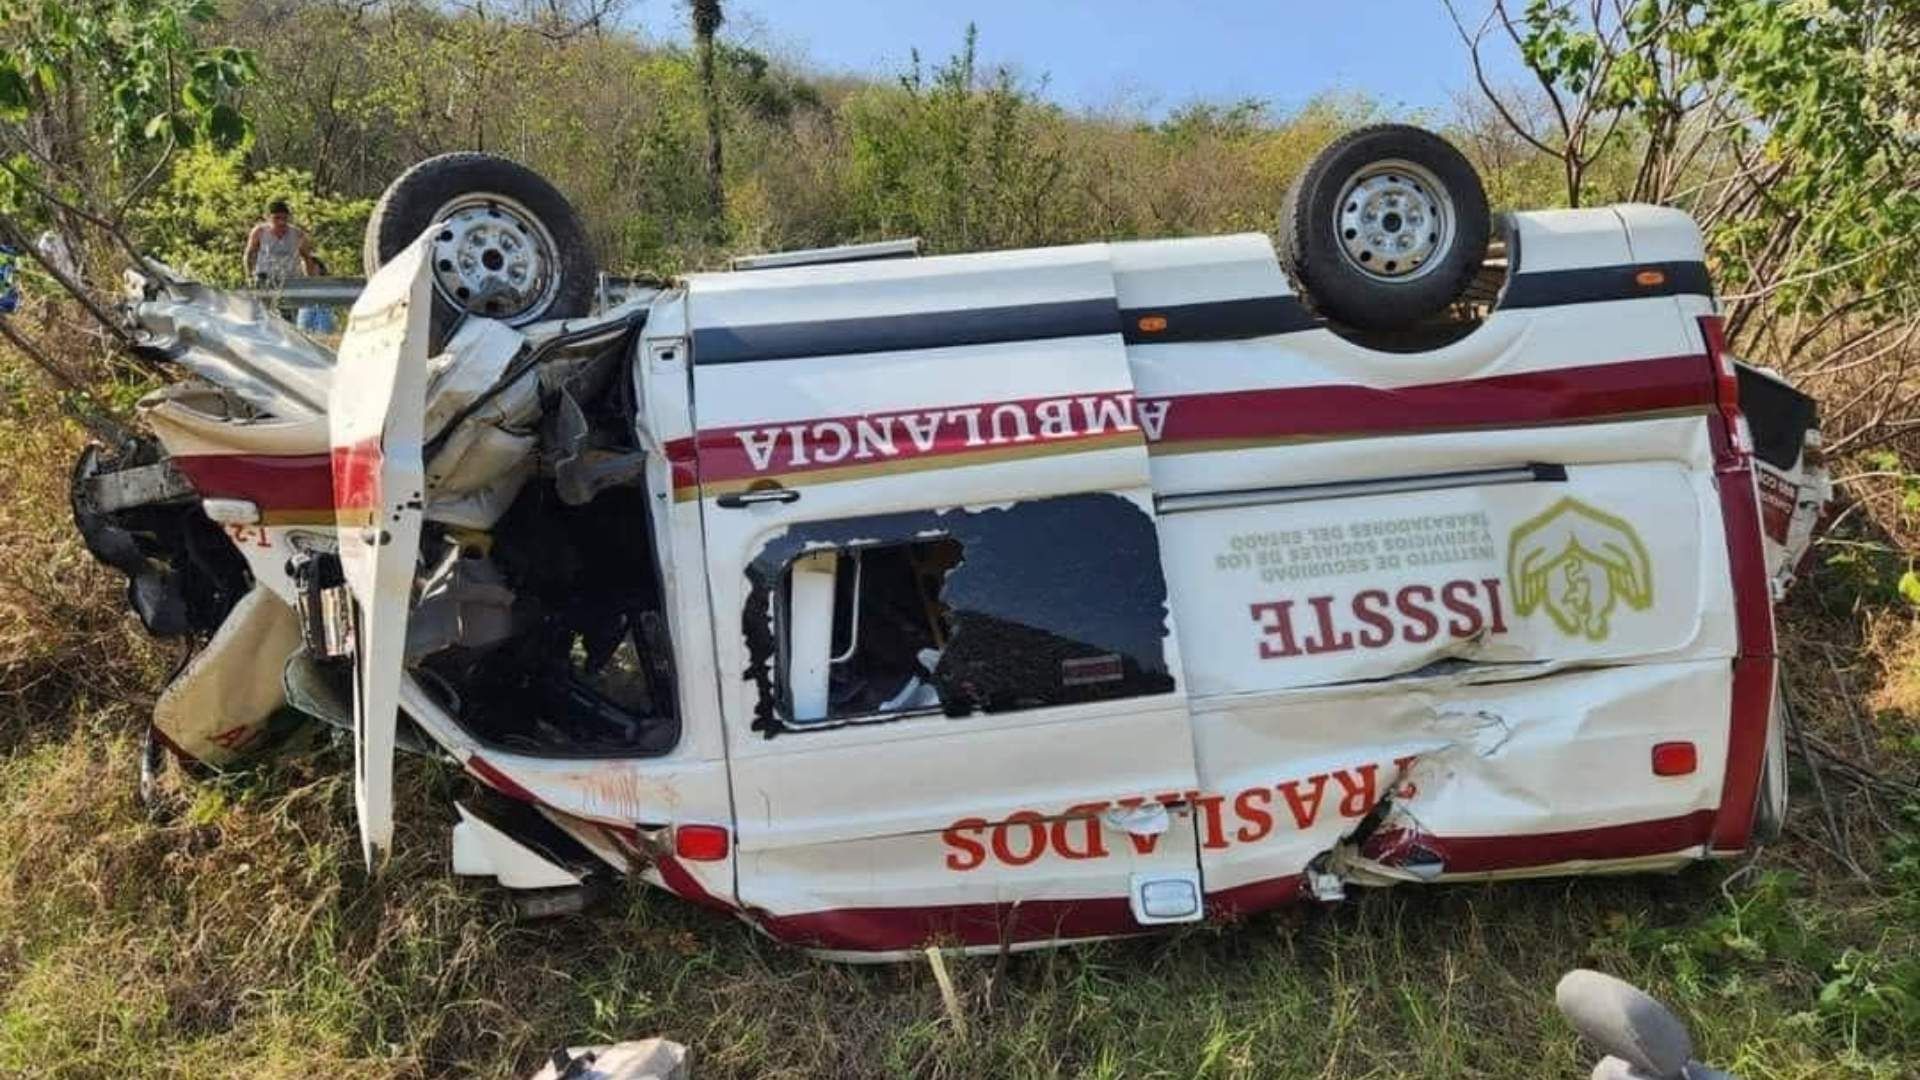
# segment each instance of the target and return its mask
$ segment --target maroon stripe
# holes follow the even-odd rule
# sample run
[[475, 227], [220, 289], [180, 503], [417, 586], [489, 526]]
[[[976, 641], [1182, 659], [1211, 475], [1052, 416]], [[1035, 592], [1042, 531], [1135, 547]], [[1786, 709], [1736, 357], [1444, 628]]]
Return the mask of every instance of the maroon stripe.
[[1574, 861], [1606, 861], [1677, 852], [1708, 842], [1717, 812], [1704, 809], [1675, 817], [1619, 825], [1523, 835], [1483, 837], [1438, 837], [1387, 829], [1373, 835], [1363, 847], [1363, 855], [1392, 864], [1395, 856], [1417, 846], [1441, 857], [1445, 874], [1457, 874], [1526, 869]]
[[653, 865], [665, 887], [676, 896], [698, 906], [723, 913], [734, 914], [737, 910], [733, 904], [707, 890], [698, 879], [673, 856], [661, 855], [654, 859]]
[[381, 473], [384, 463], [384, 452], [379, 436], [370, 436], [348, 446], [335, 446], [332, 451], [330, 504], [339, 509], [376, 510], [382, 504]]
[[290, 455], [183, 455], [171, 459], [202, 497], [243, 499], [253, 503], [262, 511], [291, 510], [324, 510], [334, 505], [332, 468], [328, 454]]
[[[1691, 354], [1387, 388], [1337, 384], [1201, 393], [1139, 400], [1138, 412], [1152, 420], [1152, 410], [1165, 409], [1158, 422], [1143, 424], [1155, 444], [1277, 440], [1403, 434], [1470, 427], [1523, 426], [1708, 407], [1715, 403], [1713, 369], [1706, 355]], [[808, 471], [856, 463], [953, 455], [1003, 444], [961, 439], [958, 428], [943, 423], [931, 445], [922, 447], [901, 436], [892, 440], [900, 455], [847, 454], [837, 440], [830, 448], [833, 461], [805, 460], [795, 460], [787, 429], [811, 431], [814, 424], [852, 425], [862, 420], [900, 423], [900, 417], [942, 415], [950, 406], [933, 405], [901, 413], [812, 418], [785, 423], [702, 430], [697, 436], [698, 473], [714, 481]], [[676, 487], [694, 482], [687, 445], [673, 445]], [[741, 440], [743, 436], [769, 439], [767, 467], [756, 469]], [[954, 406], [990, 412], [1003, 405], [1027, 411], [1044, 399]], [[1124, 394], [1096, 393], [1084, 397], [1126, 399]]]
[[467, 768], [476, 778], [497, 792], [507, 797], [530, 804], [540, 804], [541, 800], [511, 777], [477, 754], [471, 754], [466, 761]]
[[1763, 777], [1768, 727], [1772, 716], [1777, 665], [1770, 578], [1767, 568], [1752, 460], [1752, 447], [1738, 438], [1742, 422], [1736, 373], [1725, 362], [1724, 322], [1717, 316], [1701, 316], [1697, 324], [1716, 374], [1718, 417], [1709, 426], [1735, 603], [1738, 654], [1733, 663], [1728, 748], [1719, 812], [1712, 838], [1713, 849], [1723, 852], [1743, 851], [1751, 842], [1757, 792]]
[[1712, 368], [1704, 355], [1687, 355], [1440, 382], [1387, 389], [1353, 385], [1322, 385], [1197, 394], [1143, 401], [1143, 406], [1165, 401], [1168, 406], [1157, 444], [1197, 441], [1278, 439], [1408, 433], [1432, 429], [1549, 423], [1710, 405], [1714, 402]]
[[1775, 688], [1776, 659], [1771, 656], [1740, 656], [1733, 661], [1730, 733], [1719, 814], [1712, 839], [1715, 851], [1736, 852], [1746, 849], [1751, 840], [1758, 792], [1765, 770], [1766, 741]]
[[[1125, 897], [1076, 900], [1034, 900], [1011, 904], [976, 903], [937, 907], [883, 907], [838, 909], [779, 916], [756, 912], [755, 919], [775, 938], [802, 947], [856, 951], [902, 951], [933, 943], [975, 946], [1139, 934], [1151, 929], [1135, 922]], [[1442, 857], [1446, 873], [1458, 874], [1527, 869], [1575, 861], [1608, 861], [1675, 853], [1707, 843], [1713, 829], [1716, 811], [1702, 810], [1675, 817], [1619, 825], [1525, 835], [1445, 838], [1383, 830], [1370, 839], [1362, 852], [1370, 858], [1390, 859], [1416, 845]], [[1287, 875], [1236, 886], [1207, 894], [1208, 917], [1218, 920], [1240, 918], [1307, 898], [1302, 875]]]
[[848, 908], [789, 915], [757, 914], [757, 920], [774, 938], [803, 947], [857, 951], [896, 951], [917, 948], [930, 943], [977, 946], [1066, 940], [1141, 933], [1147, 930], [1133, 919], [1128, 900], [1122, 896], [1073, 900], [1028, 900], [1015, 903], [976, 903], [931, 907], [888, 907]]
[[1731, 573], [1739, 651], [1733, 663], [1729, 741], [1719, 817], [1712, 840], [1716, 851], [1740, 851], [1750, 843], [1756, 799], [1764, 768], [1767, 734], [1773, 706], [1776, 659], [1770, 588], [1750, 460], [1736, 452], [1722, 430], [1715, 441], [1725, 451], [1717, 477]]
[[1296, 874], [1246, 883], [1215, 892], [1208, 892], [1206, 899], [1207, 915], [1210, 920], [1229, 921], [1300, 901], [1304, 895], [1305, 875]]
[[[1133, 393], [1123, 390], [1101, 390], [1025, 399], [933, 405], [893, 411], [821, 417], [699, 430], [696, 448], [698, 479], [710, 482], [808, 473], [828, 469], [969, 454], [1024, 446], [1033, 447], [1136, 432]], [[676, 484], [689, 478], [684, 468], [676, 467]]]
[[683, 437], [666, 442], [664, 449], [671, 468], [672, 484], [675, 490], [698, 486], [700, 473], [695, 438]]

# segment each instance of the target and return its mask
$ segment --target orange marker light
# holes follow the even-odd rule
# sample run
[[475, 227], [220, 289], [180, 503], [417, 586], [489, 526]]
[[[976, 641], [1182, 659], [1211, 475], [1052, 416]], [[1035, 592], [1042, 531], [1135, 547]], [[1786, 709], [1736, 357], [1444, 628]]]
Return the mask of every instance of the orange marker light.
[[1635, 274], [1635, 283], [1643, 287], [1652, 287], [1664, 284], [1667, 280], [1665, 272], [1657, 269], [1644, 269]]
[[690, 824], [677, 826], [674, 831], [674, 849], [677, 857], [691, 861], [708, 862], [724, 860], [729, 852], [730, 840], [728, 830], [723, 826]]
[[1150, 333], [1157, 333], [1167, 328], [1167, 319], [1160, 315], [1147, 315], [1140, 317], [1137, 321], [1137, 327], [1141, 332]]
[[1691, 741], [1660, 742], [1652, 748], [1651, 761], [1653, 773], [1658, 776], [1676, 776], [1689, 775], [1696, 771], [1698, 764], [1698, 757], [1695, 745]]

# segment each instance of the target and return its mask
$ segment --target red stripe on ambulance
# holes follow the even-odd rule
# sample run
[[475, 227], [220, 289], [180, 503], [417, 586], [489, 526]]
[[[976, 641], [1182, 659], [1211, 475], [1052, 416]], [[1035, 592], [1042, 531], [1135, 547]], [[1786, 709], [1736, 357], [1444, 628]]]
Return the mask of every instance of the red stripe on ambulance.
[[695, 447], [680, 439], [668, 447], [678, 487], [693, 484], [689, 449], [697, 449], [699, 479], [714, 483], [939, 457], [961, 459], [968, 453], [1052, 444], [1139, 432], [1151, 447], [1176, 449], [1220, 442], [1282, 442], [1631, 417], [1712, 406], [1715, 397], [1704, 356], [1685, 355], [1388, 388], [1331, 384], [1137, 398], [1131, 391], [1116, 391], [789, 420], [700, 430]]
[[1491, 426], [1507, 426], [1574, 421], [1708, 407], [1714, 402], [1710, 369], [1703, 355], [1684, 355], [1386, 388], [1341, 384], [1286, 387], [1194, 394], [1140, 401], [1141, 424], [1151, 442], [1161, 446], [1192, 442], [1326, 439]]
[[1053, 443], [1138, 432], [1132, 392], [1121, 391], [946, 406], [702, 430], [697, 439], [701, 479], [712, 482], [797, 473], [906, 459], [960, 455], [986, 450]]

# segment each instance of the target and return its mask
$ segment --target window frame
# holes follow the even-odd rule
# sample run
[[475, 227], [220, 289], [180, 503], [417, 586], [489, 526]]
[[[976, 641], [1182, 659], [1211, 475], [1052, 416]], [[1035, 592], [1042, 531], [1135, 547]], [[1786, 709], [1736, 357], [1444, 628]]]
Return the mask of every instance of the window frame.
[[[1049, 496], [976, 508], [950, 507], [797, 523], [768, 538], [747, 567], [743, 617], [750, 661], [745, 679], [757, 683], [752, 728], [769, 739], [777, 735], [874, 726], [934, 715], [956, 720], [1030, 713], [1038, 723], [1043, 714], [1095, 705], [1109, 706], [1181, 692], [1173, 619], [1155, 515], [1121, 493], [1096, 491]], [[994, 706], [978, 698], [958, 712], [945, 698], [937, 705], [799, 721], [792, 719], [790, 584], [794, 560], [829, 549], [841, 554], [950, 540], [962, 549], [941, 591], [942, 612], [993, 616], [993, 612], [952, 606], [947, 593], [970, 560], [994, 551], [984, 562], [1005, 566], [1016, 550], [1057, 551], [1044, 543], [1013, 542], [1027, 523], [1011, 518], [992, 526], [980, 524], [994, 514], [1044, 515], [1077, 508], [1123, 513], [1136, 531], [1132, 546], [1110, 545], [1116, 556], [1108, 562], [1073, 558], [1060, 565], [1078, 566], [1087, 592], [1128, 572], [1138, 579], [1133, 623], [1123, 623], [1121, 636], [1134, 635], [1152, 648], [1112, 646], [1085, 658], [1118, 664], [1116, 677], [1077, 683], [1059, 682], [1052, 690], [1114, 683], [1115, 692], [1082, 689], [1063, 698]], [[1068, 636], [1058, 625], [1016, 624], [1085, 649], [1101, 644]], [[967, 630], [949, 620], [947, 648]], [[970, 583], [967, 592], [998, 587], [989, 580]], [[997, 550], [1004, 536], [1008, 551]]]

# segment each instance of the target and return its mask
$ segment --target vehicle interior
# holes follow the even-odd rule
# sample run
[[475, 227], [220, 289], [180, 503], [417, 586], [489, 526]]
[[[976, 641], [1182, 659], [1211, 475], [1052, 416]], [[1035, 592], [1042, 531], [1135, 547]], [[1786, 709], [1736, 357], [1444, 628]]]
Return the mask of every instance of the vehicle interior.
[[677, 743], [680, 729], [669, 632], [649, 512], [644, 453], [633, 430], [637, 404], [627, 370], [640, 324], [636, 321], [615, 338], [537, 358], [540, 407], [537, 465], [503, 515], [485, 532], [437, 526], [423, 543], [423, 564], [433, 566], [409, 627], [409, 656], [431, 691], [475, 739], [514, 752], [551, 756], [647, 756], [667, 752]]

